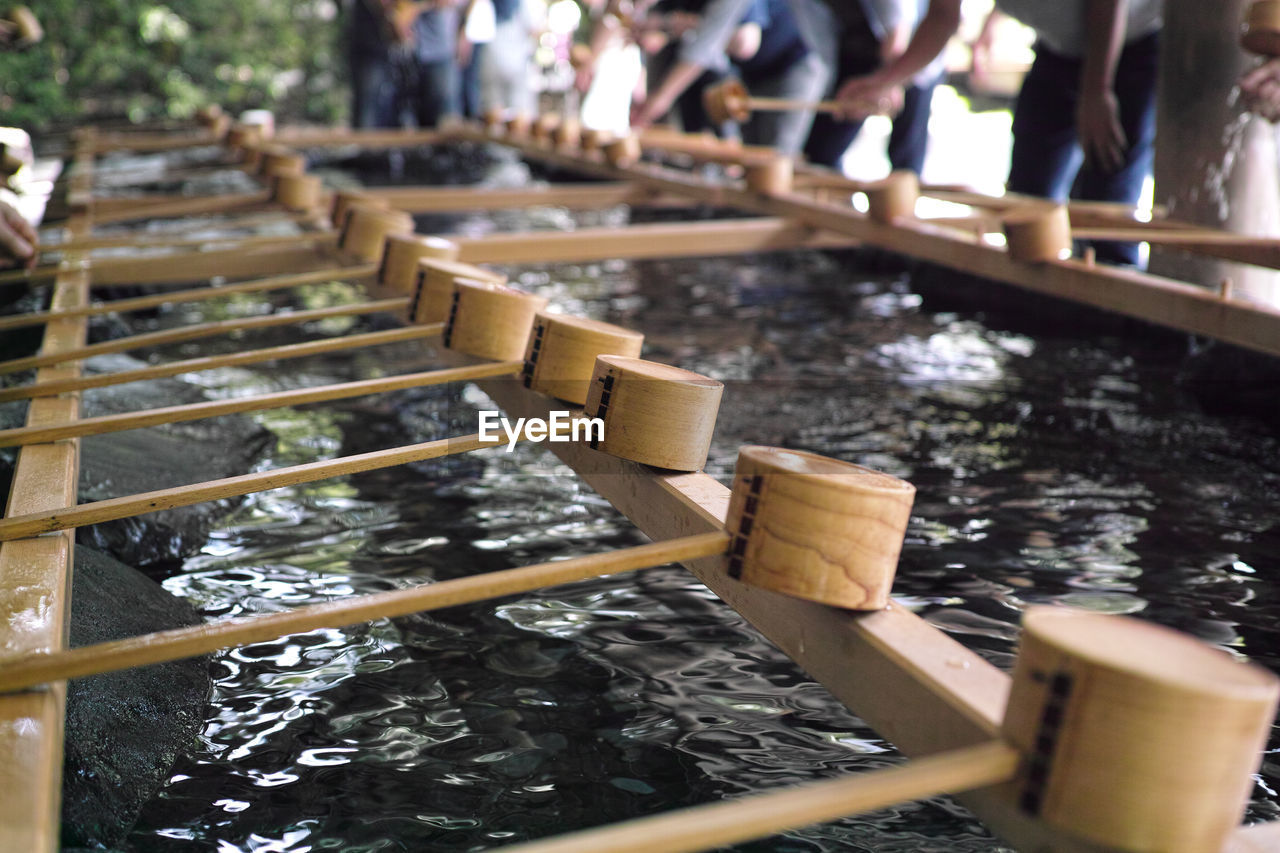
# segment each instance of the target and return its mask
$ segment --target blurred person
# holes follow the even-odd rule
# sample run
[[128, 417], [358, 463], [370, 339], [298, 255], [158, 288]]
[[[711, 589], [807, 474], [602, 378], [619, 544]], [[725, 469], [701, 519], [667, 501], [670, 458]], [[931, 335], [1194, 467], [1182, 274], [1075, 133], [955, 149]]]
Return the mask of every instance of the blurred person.
[[[677, 48], [677, 61], [653, 93], [633, 110], [633, 125], [647, 127], [671, 109], [679, 97], [708, 73], [726, 68], [730, 61], [748, 90], [754, 95], [811, 102], [819, 99], [829, 79], [817, 57], [806, 46], [786, 0], [711, 0], [694, 28], [685, 33]], [[755, 111], [742, 129], [744, 142], [775, 147], [786, 155], [799, 153], [813, 119], [812, 110]], [[696, 130], [690, 127], [686, 119], [685, 130]]]
[[352, 78], [352, 126], [396, 128], [415, 123], [422, 127], [434, 126], [441, 116], [459, 112], [458, 74], [455, 63], [458, 0], [356, 0], [351, 7], [348, 30], [348, 49]]
[[[1033, 0], [996, 0], [997, 8], [1031, 27], [1036, 32], [1035, 57], [1014, 106], [1013, 144], [1007, 190], [1064, 201], [1068, 198], [1136, 204], [1152, 171], [1155, 128], [1155, 96], [1162, 0], [1063, 0], [1054, 4]], [[961, 0], [933, 0], [905, 51], [879, 69], [844, 81], [837, 95], [856, 116], [864, 102], [882, 97], [890, 88], [908, 79], [936, 57], [959, 27]], [[1094, 243], [1099, 260], [1135, 266], [1141, 261], [1137, 244], [1105, 242]]]
[[[804, 149], [805, 157], [815, 163], [838, 169], [842, 158], [860, 131], [867, 115], [874, 111], [894, 114], [887, 152], [892, 168], [921, 172], [927, 148], [929, 118], [933, 92], [942, 75], [942, 63], [939, 57], [876, 96], [873, 110], [839, 116], [824, 113], [817, 116]], [[828, 52], [834, 70], [826, 94], [833, 95], [840, 81], [867, 74], [892, 62], [905, 50], [927, 9], [929, 0], [857, 0], [841, 3], [834, 1], [826, 12], [814, 8], [815, 2], [808, 3], [810, 17], [820, 15], [825, 22], [820, 26], [825, 47], [816, 48]]]
[[[586, 44], [574, 48], [575, 89], [583, 94], [581, 118], [584, 127], [609, 131], [618, 134], [627, 134], [630, 128], [630, 105], [643, 85], [643, 66], [640, 49], [632, 38], [633, 8], [629, 0], [607, 0], [602, 7], [594, 10]], [[651, 4], [642, 2], [641, 12]]]
[[390, 3], [385, 0], [355, 0], [349, 10], [347, 42], [352, 92], [351, 123], [354, 128], [391, 128], [399, 126], [399, 105], [402, 94], [412, 74], [412, 61], [406, 44], [411, 35], [407, 29], [397, 27], [391, 17]]
[[541, 15], [530, 4], [536, 0], [492, 0], [495, 14], [494, 34], [480, 67], [481, 98], [484, 109], [497, 108], [517, 113], [533, 114], [535, 110], [534, 90], [531, 84], [531, 71], [534, 41]]
[[[690, 133], [713, 130], [719, 135], [738, 135], [737, 125], [729, 121], [722, 127], [713, 127], [706, 113], [702, 100], [705, 89], [723, 79], [730, 72], [724, 49], [717, 51], [711, 66], [692, 69], [688, 79], [681, 79], [682, 86], [668, 93], [658, 92], [663, 83], [669, 80], [680, 64], [682, 48], [688, 38], [693, 37], [711, 0], [644, 0], [635, 4], [628, 29], [630, 37], [640, 49], [644, 70], [642, 84], [635, 92], [629, 118], [633, 127], [647, 127], [667, 112], [674, 111], [683, 130]], [[668, 102], [651, 116], [642, 115], [643, 106], [654, 97]]]
[[1244, 73], [1239, 81], [1242, 97], [1247, 108], [1252, 112], [1272, 122], [1280, 121], [1280, 58], [1271, 58], [1260, 65]]
[[411, 107], [418, 126], [428, 128], [437, 126], [443, 117], [459, 115], [461, 108], [460, 70], [457, 61], [460, 13], [458, 0], [437, 0], [428, 4], [412, 20], [412, 46], [417, 78]]
[[457, 61], [460, 71], [460, 84], [461, 114], [468, 118], [479, 118], [482, 112], [481, 99], [480, 68], [495, 32], [496, 21], [493, 0], [468, 0], [460, 15], [461, 29], [457, 41]]

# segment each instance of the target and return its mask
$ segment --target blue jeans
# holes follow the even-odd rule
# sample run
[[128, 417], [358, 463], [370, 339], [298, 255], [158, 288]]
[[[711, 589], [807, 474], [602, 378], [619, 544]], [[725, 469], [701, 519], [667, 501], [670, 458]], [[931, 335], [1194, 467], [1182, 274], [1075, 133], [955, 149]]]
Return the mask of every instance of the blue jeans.
[[393, 63], [387, 55], [375, 55], [364, 53], [354, 53], [349, 57], [352, 77], [352, 100], [351, 123], [354, 128], [390, 128], [399, 126], [397, 113], [398, 85]]
[[417, 68], [417, 93], [415, 107], [418, 127], [427, 128], [435, 127], [441, 117], [458, 115], [460, 111], [460, 88], [457, 64], [451, 58], [437, 61], [419, 61]]
[[461, 97], [461, 114], [467, 118], [479, 118], [482, 112], [481, 99], [480, 68], [483, 55], [488, 48], [487, 43], [473, 43], [469, 63], [461, 69], [460, 93]]
[[[1084, 165], [1075, 125], [1082, 60], [1056, 54], [1037, 43], [1036, 57], [1022, 85], [1014, 110], [1011, 162], [1007, 190], [1064, 201], [1068, 198], [1135, 204], [1140, 197], [1144, 181], [1152, 173], [1158, 55], [1158, 34], [1152, 34], [1126, 45], [1119, 60], [1113, 86], [1119, 106], [1119, 119], [1129, 144], [1122, 167], [1112, 174]], [[1101, 241], [1094, 244], [1098, 259], [1112, 263], [1139, 264], [1137, 244]]]

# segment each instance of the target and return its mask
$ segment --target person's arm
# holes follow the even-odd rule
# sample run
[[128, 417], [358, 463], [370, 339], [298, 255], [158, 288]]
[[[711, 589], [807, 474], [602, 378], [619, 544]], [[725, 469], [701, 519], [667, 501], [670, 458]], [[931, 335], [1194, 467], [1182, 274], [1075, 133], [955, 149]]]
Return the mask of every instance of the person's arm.
[[1115, 71], [1125, 40], [1128, 0], [1086, 0], [1084, 13], [1085, 49], [1080, 80], [1080, 93], [1076, 113], [1077, 135], [1087, 162], [1108, 173], [1117, 171], [1123, 164], [1128, 143], [1119, 119], [1119, 107], [1113, 88]]
[[38, 237], [35, 230], [12, 205], [0, 199], [0, 267], [20, 265], [30, 268], [34, 266], [36, 259], [36, 247], [38, 243]]
[[1240, 79], [1239, 84], [1245, 103], [1251, 111], [1273, 122], [1280, 120], [1280, 58], [1272, 58], [1243, 75]]
[[985, 18], [979, 33], [971, 46], [971, 57], [970, 72], [976, 80], [981, 80], [988, 76], [992, 66], [997, 27], [1006, 16], [994, 5]]
[[871, 74], [846, 80], [837, 92], [837, 99], [846, 105], [846, 113], [853, 117], [866, 115], [881, 104], [890, 103], [895, 99], [895, 91], [932, 62], [945, 47], [960, 25], [961, 0], [931, 0], [928, 10], [905, 49], [895, 58]]
[[679, 96], [723, 55], [736, 28], [750, 7], [752, 0], [714, 0], [706, 8], [695, 36], [681, 45], [678, 62], [666, 76], [656, 91], [633, 108], [632, 120], [635, 127], [645, 127], [657, 120], [669, 110]]

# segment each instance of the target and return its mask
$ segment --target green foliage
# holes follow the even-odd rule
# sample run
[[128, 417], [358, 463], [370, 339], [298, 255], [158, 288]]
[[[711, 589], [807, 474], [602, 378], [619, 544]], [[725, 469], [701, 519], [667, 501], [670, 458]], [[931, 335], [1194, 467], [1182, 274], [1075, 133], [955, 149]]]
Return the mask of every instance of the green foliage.
[[45, 40], [22, 51], [0, 53], [0, 125], [17, 125], [34, 131], [76, 123], [126, 119], [132, 122], [189, 118], [200, 105], [218, 103], [233, 114], [248, 108], [271, 108], [282, 121], [336, 122], [347, 115], [346, 64], [341, 45], [342, 14], [337, 0], [105, 0], [26, 0], [44, 26]]

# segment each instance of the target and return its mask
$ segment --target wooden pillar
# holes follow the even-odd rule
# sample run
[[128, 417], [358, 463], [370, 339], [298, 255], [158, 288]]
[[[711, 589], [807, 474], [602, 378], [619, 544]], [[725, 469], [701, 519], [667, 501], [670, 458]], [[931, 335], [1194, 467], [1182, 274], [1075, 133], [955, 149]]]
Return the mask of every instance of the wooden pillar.
[[[1260, 61], [1239, 47], [1240, 23], [1251, 0], [1223, 0], [1211, 4], [1198, 0], [1166, 0], [1162, 37], [1155, 159], [1155, 203], [1167, 205], [1170, 217], [1257, 236], [1280, 236], [1280, 171], [1277, 167], [1276, 130], [1268, 121], [1246, 115], [1238, 102], [1236, 82], [1242, 72]], [[1233, 279], [1235, 293], [1273, 305], [1280, 305], [1280, 273], [1209, 258], [1192, 257], [1173, 250], [1153, 250], [1151, 271], [1216, 288], [1225, 277]]]

